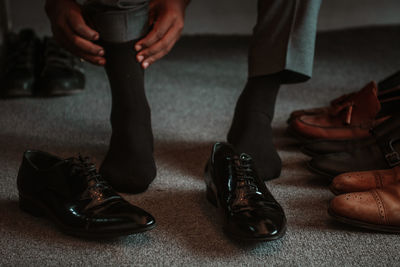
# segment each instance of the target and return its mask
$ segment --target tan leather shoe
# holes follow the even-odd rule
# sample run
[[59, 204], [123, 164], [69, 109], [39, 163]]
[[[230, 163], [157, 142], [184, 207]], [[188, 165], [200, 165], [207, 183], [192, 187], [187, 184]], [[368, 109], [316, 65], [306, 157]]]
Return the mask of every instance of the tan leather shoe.
[[320, 115], [329, 113], [331, 109], [335, 109], [335, 108], [352, 99], [358, 92], [354, 92], [349, 94], [345, 94], [331, 101], [330, 100], [330, 105], [325, 107], [321, 107], [306, 109], [296, 110], [292, 112], [291, 113], [288, 120], [287, 119], [287, 123], [289, 123], [295, 119], [304, 115]]
[[[351, 101], [359, 92], [359, 91], [348, 94], [345, 94], [335, 99], [330, 102], [329, 106], [315, 108], [307, 109], [296, 110], [291, 113], [287, 121], [288, 125], [293, 120], [301, 116], [306, 115], [320, 115], [324, 114], [329, 113], [330, 109], [334, 108], [346, 102], [347, 101]], [[392, 92], [396, 86], [399, 90], [400, 82], [400, 71], [399, 71], [387, 77], [383, 80], [378, 83], [379, 92], [379, 96]]]
[[377, 96], [377, 86], [375, 82], [370, 82], [359, 92], [340, 105], [331, 108], [328, 113], [319, 115], [304, 115], [297, 118], [292, 121], [289, 126], [289, 131], [300, 138], [309, 139], [341, 140], [346, 139], [355, 139], [369, 137], [369, 130], [387, 119], [387, 117], [376, 119], [377, 115], [380, 110], [381, 106]]
[[400, 183], [400, 166], [397, 166], [391, 169], [379, 170], [368, 171], [352, 172], [342, 174], [335, 177], [330, 185], [330, 189], [333, 193], [337, 195], [346, 193], [367, 191], [373, 189], [379, 189], [396, 183]]
[[335, 219], [341, 222], [355, 226], [378, 231], [400, 233], [400, 182], [381, 189], [374, 189], [364, 192], [350, 193], [338, 196], [337, 196], [331, 201], [328, 213]]

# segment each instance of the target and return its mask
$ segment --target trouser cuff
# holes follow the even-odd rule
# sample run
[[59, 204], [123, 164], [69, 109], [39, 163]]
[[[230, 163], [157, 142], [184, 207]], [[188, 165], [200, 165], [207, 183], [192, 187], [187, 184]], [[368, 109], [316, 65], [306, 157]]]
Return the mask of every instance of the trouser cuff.
[[99, 32], [100, 39], [109, 42], [118, 42], [118, 43], [130, 41], [144, 36], [149, 31], [148, 18], [148, 4], [146, 3], [142, 5], [131, 9], [105, 9], [101, 7], [93, 5], [88, 5], [84, 6], [83, 11], [86, 20], [89, 25]]

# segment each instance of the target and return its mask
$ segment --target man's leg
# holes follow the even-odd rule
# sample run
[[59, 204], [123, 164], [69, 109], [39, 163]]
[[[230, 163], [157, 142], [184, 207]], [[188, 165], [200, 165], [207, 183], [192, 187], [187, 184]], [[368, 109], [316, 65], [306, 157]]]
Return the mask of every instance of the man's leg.
[[137, 40], [147, 32], [148, 2], [135, 0], [113, 1], [100, 0], [87, 2], [84, 9], [85, 15], [88, 22], [100, 35], [101, 44], [105, 49], [106, 64], [105, 68], [109, 79], [112, 92], [112, 109], [111, 114], [112, 134], [108, 152], [102, 165], [100, 171], [115, 189], [122, 192], [136, 193], [144, 191], [156, 176], [156, 168], [153, 156], [153, 138], [151, 124], [150, 108], [146, 98], [144, 86], [144, 72], [137, 60], [134, 46]]
[[321, 0], [258, 0], [258, 14], [257, 23], [254, 29], [249, 55], [249, 75], [247, 83], [237, 103], [233, 120], [227, 139], [241, 152], [249, 153], [255, 160], [260, 177], [267, 180], [279, 177], [281, 170], [281, 161], [272, 141], [271, 123], [273, 118], [276, 98], [279, 88], [282, 83], [304, 82], [311, 77], [313, 62], [317, 20]]

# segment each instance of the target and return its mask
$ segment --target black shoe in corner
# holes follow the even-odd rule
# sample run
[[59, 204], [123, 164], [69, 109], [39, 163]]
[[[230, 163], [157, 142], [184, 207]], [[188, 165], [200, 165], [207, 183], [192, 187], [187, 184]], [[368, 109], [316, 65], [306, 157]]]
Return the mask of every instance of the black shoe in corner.
[[232, 146], [226, 143], [216, 143], [213, 147], [212, 153], [209, 161], [206, 167], [205, 178], [207, 189], [207, 197], [209, 201], [218, 207], [224, 219], [224, 231], [231, 237], [239, 240], [252, 241], [271, 241], [283, 237], [286, 231], [286, 218], [282, 208], [269, 191], [264, 182], [260, 179], [255, 171], [253, 160], [250, 156], [244, 153], [238, 155]]
[[78, 58], [61, 47], [53, 38], [45, 37], [43, 41], [43, 54], [41, 70], [37, 78], [36, 91], [36, 95], [46, 97], [70, 95], [78, 93], [85, 89], [85, 76], [83, 72], [82, 64]]
[[133, 234], [149, 230], [155, 227], [155, 220], [149, 213], [127, 202], [110, 187], [97, 172], [95, 165], [89, 162], [88, 158], [70, 158], [64, 160], [44, 152], [36, 151], [25, 151], [18, 175], [17, 182], [19, 194], [19, 205], [21, 209], [35, 216], [45, 216], [56, 224], [64, 233], [76, 236], [90, 238], [109, 238]]
[[7, 34], [5, 42], [6, 46], [6, 52], [4, 70], [1, 76], [2, 84], [0, 93], [3, 98], [26, 97], [32, 96], [34, 91], [35, 81], [38, 70], [40, 59], [40, 47], [41, 45], [40, 40], [32, 29], [23, 29], [17, 34], [11, 32]]

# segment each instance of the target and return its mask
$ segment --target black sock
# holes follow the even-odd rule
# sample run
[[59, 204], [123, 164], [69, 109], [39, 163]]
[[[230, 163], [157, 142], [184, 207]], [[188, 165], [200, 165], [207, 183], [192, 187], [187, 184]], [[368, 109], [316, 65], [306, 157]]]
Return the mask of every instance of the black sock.
[[276, 150], [272, 141], [272, 134], [271, 123], [273, 118], [276, 98], [280, 85], [280, 81], [278, 75], [261, 76], [249, 78], [245, 88], [239, 98], [236, 105], [235, 112], [231, 127], [227, 138], [229, 143], [233, 144], [239, 153], [243, 152], [249, 154], [254, 159], [258, 173], [262, 179], [267, 180], [275, 178], [279, 176], [281, 171], [281, 160]]
[[109, 79], [112, 93], [112, 110], [111, 115], [112, 135], [108, 152], [102, 165], [100, 171], [113, 187], [119, 192], [137, 193], [145, 191], [156, 176], [156, 168], [153, 156], [153, 138], [151, 126], [151, 112], [146, 98], [144, 86], [144, 72], [139, 64], [136, 60], [136, 53], [134, 49], [135, 40], [124, 43], [103, 43], [105, 50], [106, 64], [105, 68]]

